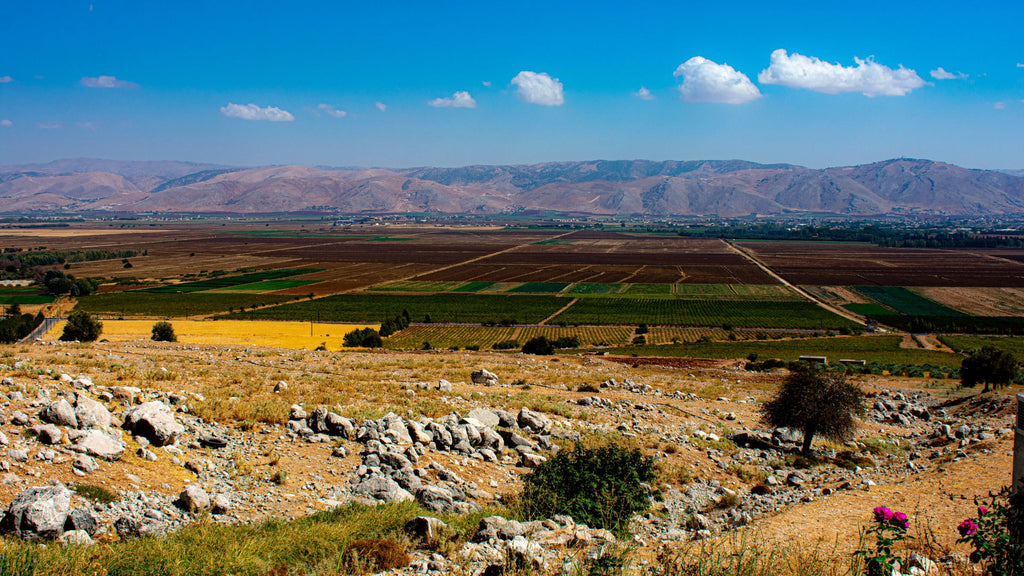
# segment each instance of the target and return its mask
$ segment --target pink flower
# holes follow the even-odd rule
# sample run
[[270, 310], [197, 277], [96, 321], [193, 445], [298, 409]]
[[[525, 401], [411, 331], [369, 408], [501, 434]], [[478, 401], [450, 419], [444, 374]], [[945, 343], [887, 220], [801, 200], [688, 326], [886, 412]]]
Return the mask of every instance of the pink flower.
[[988, 510], [985, 506], [982, 505], [978, 507], [978, 515], [980, 516], [985, 514], [989, 511]]
[[965, 519], [957, 528], [962, 538], [974, 535], [977, 532], [978, 526], [974, 521], [970, 519]]
[[905, 528], [909, 528], [909, 522], [908, 517], [905, 513], [901, 512], [894, 512], [891, 522], [895, 525]]
[[880, 506], [873, 509], [874, 514], [876, 521], [888, 521], [892, 520], [894, 516], [894, 512], [887, 507], [882, 507]]

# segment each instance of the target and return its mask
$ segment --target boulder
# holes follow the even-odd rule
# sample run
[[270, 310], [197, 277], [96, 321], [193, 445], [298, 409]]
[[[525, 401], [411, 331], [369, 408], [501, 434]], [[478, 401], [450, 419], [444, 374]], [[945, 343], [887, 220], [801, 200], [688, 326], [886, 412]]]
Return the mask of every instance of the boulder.
[[326, 421], [328, 410], [323, 407], [317, 407], [308, 418], [307, 424], [314, 432], [321, 433], [329, 433], [330, 429]]
[[479, 422], [484, 426], [491, 428], [497, 428], [500, 424], [500, 419], [498, 415], [491, 410], [483, 408], [475, 408], [466, 415], [466, 418], [475, 420]]
[[229, 498], [222, 494], [216, 494], [211, 499], [211, 512], [215, 514], [225, 514], [231, 510], [231, 502]]
[[550, 428], [551, 422], [547, 418], [540, 414], [532, 411], [524, 406], [519, 413], [517, 419], [518, 425], [522, 428], [530, 429], [536, 432], [540, 432]]
[[482, 368], [471, 373], [471, 379], [474, 384], [489, 386], [495, 386], [499, 383], [497, 375], [485, 369]]
[[203, 489], [196, 485], [192, 484], [186, 486], [179, 496], [175, 503], [183, 510], [193, 513], [210, 508], [211, 502], [209, 495]]
[[176, 421], [173, 414], [167, 405], [158, 401], [151, 401], [131, 408], [126, 412], [123, 427], [134, 435], [144, 437], [157, 447], [176, 443], [179, 435], [184, 432], [184, 427]]
[[71, 511], [65, 523], [64, 529], [67, 531], [82, 531], [91, 536], [96, 535], [100, 527], [100, 520], [88, 506], [81, 506]]
[[72, 530], [62, 534], [58, 539], [59, 543], [66, 546], [70, 545], [83, 546], [93, 545], [95, 543], [88, 533], [82, 530]]
[[72, 450], [98, 458], [109, 461], [116, 461], [120, 459], [124, 452], [125, 448], [122, 442], [99, 430], [90, 430], [79, 438], [71, 448]]
[[108, 428], [111, 424], [111, 415], [107, 408], [101, 403], [83, 394], [78, 394], [76, 398], [75, 413], [77, 420], [77, 427], [81, 429], [100, 428]]
[[393, 413], [389, 413], [383, 417], [383, 435], [391, 439], [393, 443], [401, 445], [411, 445], [413, 442], [405, 422], [401, 417]]
[[38, 440], [44, 444], [51, 445], [56, 445], [60, 444], [63, 438], [63, 432], [59, 427], [53, 424], [44, 424], [31, 427], [30, 429], [36, 436]]
[[74, 408], [63, 398], [50, 404], [40, 412], [39, 416], [43, 421], [60, 426], [66, 426], [72, 428], [77, 428], [78, 424]]
[[93, 458], [84, 454], [78, 454], [72, 463], [73, 471], [80, 475], [91, 473], [99, 469], [99, 466]]
[[308, 416], [307, 412], [298, 404], [293, 404], [290, 408], [289, 416], [289, 420], [305, 420]]
[[436, 518], [427, 516], [420, 516], [411, 520], [405, 524], [404, 530], [408, 536], [414, 540], [422, 542], [423, 546], [430, 549], [435, 549], [442, 543], [442, 539], [448, 529], [448, 525], [442, 521]]
[[328, 429], [327, 432], [334, 436], [340, 436], [349, 439], [353, 438], [355, 427], [351, 420], [333, 412], [328, 412], [326, 416], [325, 421]]
[[412, 494], [405, 490], [395, 481], [385, 476], [376, 474], [363, 479], [353, 487], [353, 493], [375, 499], [386, 503], [391, 502], [410, 501], [415, 499]]
[[19, 494], [10, 505], [4, 520], [4, 526], [13, 531], [22, 539], [55, 538], [61, 535], [71, 510], [71, 492], [62, 484], [29, 488]]

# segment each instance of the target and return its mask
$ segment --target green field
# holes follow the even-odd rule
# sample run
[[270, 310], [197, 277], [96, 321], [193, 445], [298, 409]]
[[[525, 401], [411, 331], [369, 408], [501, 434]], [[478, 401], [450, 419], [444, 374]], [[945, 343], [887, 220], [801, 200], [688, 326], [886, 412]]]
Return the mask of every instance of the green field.
[[219, 293], [213, 292], [172, 294], [141, 291], [96, 294], [79, 299], [75, 309], [103, 316], [117, 316], [180, 317], [213, 314], [257, 306], [269, 305], [294, 300], [295, 296], [260, 294]]
[[939, 337], [942, 342], [954, 350], [966, 352], [981, 348], [986, 345], [994, 347], [1011, 353], [1020, 361], [1024, 360], [1024, 338], [1012, 337], [995, 337], [961, 336], [944, 335]]
[[645, 356], [714, 358], [745, 358], [754, 353], [760, 360], [778, 358], [784, 360], [796, 360], [802, 355], [826, 356], [831, 364], [841, 359], [854, 359], [894, 364], [909, 364], [960, 367], [960, 355], [936, 351], [900, 348], [901, 336], [856, 336], [850, 337], [816, 338], [764, 341], [707, 342], [673, 345], [630, 346], [614, 350], [615, 354]]
[[390, 282], [381, 286], [370, 287], [367, 291], [380, 292], [426, 292], [426, 293], [450, 291], [461, 286], [464, 283], [458, 282], [420, 281], [399, 281], [395, 282]]
[[619, 292], [623, 288], [624, 284], [608, 283], [576, 283], [571, 289], [567, 291], [567, 294], [576, 295], [614, 294]]
[[249, 273], [236, 276], [224, 276], [205, 280], [157, 287], [140, 290], [140, 292], [159, 293], [185, 293], [228, 288], [268, 280], [272, 280], [320, 271], [315, 269], [280, 269], [278, 270], [269, 270]]
[[12, 287], [10, 288], [0, 288], [0, 305], [22, 304], [31, 305], [52, 303], [55, 299], [53, 295], [40, 294], [40, 289], [37, 287]]
[[482, 349], [490, 349], [494, 343], [511, 339], [515, 328], [511, 327], [453, 326], [441, 325], [414, 325], [400, 331], [384, 340], [384, 348], [396, 350], [415, 350], [423, 348], [424, 343], [429, 343], [431, 348], [443, 349], [454, 348], [464, 348], [468, 346], [476, 346]]
[[703, 326], [725, 326], [761, 328], [837, 329], [842, 328], [855, 328], [855, 324], [808, 302], [778, 301], [736, 301], [714, 300], [590, 298], [582, 299], [553, 319], [552, 322], [572, 324], [633, 324]]
[[477, 323], [498, 322], [507, 319], [513, 320], [517, 323], [537, 323], [563, 307], [567, 300], [553, 296], [450, 294], [414, 295], [347, 294], [300, 302], [224, 317], [242, 319], [306, 320], [313, 317], [325, 321], [379, 322], [385, 318], [392, 318], [406, 309], [414, 322], [421, 322], [428, 314], [433, 322]]
[[508, 290], [509, 293], [551, 294], [560, 292], [570, 285], [569, 283], [559, 282], [526, 282], [518, 286]]
[[668, 295], [672, 294], [673, 284], [641, 284], [629, 284], [626, 290], [623, 292], [624, 294], [641, 296], [644, 295]]
[[465, 283], [451, 290], [455, 292], [478, 292], [488, 290], [494, 286], [495, 286], [495, 282], [485, 281], [474, 281]]
[[871, 303], [852, 303], [843, 305], [843, 307], [852, 312], [866, 316], [878, 316], [893, 315], [897, 313], [879, 304]]
[[211, 292], [217, 292], [248, 293], [258, 294], [305, 286], [319, 282], [315, 280], [266, 280], [247, 284], [237, 285], [211, 291]]
[[904, 287], [890, 286], [857, 286], [853, 288], [861, 294], [895, 310], [900, 313], [912, 316], [968, 316], [962, 312], [953, 309], [932, 300], [926, 298]]

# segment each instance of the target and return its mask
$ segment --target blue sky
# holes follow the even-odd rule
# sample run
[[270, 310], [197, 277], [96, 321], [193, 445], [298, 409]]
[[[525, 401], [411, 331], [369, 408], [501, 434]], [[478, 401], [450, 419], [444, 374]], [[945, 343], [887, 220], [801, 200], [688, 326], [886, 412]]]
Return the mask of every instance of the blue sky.
[[1024, 3], [1007, 1], [861, 2], [426, 2], [266, 2], [255, 0], [206, 2], [9, 0], [0, 4], [0, 164], [47, 161], [67, 157], [187, 160], [241, 165], [288, 164], [347, 166], [447, 166], [597, 159], [738, 159], [820, 166], [859, 164], [900, 156], [936, 159], [977, 168], [1024, 168]]

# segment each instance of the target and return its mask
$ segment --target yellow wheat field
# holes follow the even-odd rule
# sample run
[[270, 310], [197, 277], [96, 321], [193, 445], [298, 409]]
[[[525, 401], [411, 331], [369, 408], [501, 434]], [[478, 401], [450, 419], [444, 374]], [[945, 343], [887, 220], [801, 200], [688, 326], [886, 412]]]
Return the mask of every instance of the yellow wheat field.
[[[367, 328], [379, 329], [379, 325], [318, 323], [277, 321], [248, 321], [226, 320], [211, 321], [170, 319], [179, 343], [245, 346], [260, 346], [299, 349], [314, 349], [324, 344], [329, 351], [342, 348], [344, 334], [356, 329]], [[154, 320], [103, 320], [102, 339], [114, 342], [126, 342], [150, 339]], [[44, 340], [57, 340], [63, 331], [64, 322], [59, 322], [44, 336]]]

